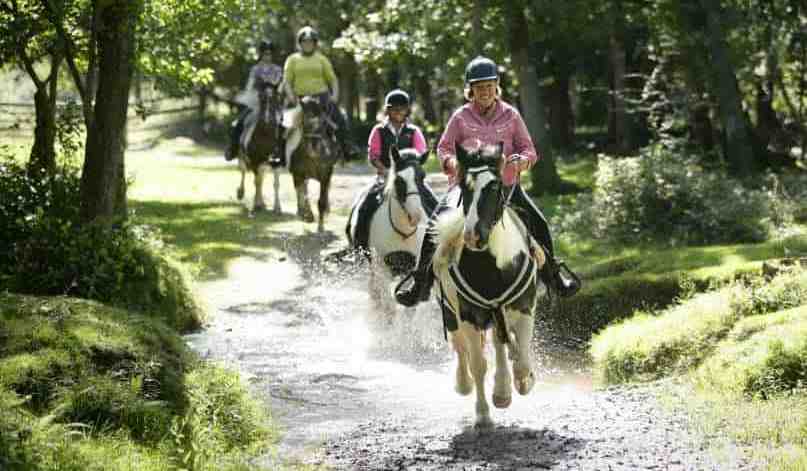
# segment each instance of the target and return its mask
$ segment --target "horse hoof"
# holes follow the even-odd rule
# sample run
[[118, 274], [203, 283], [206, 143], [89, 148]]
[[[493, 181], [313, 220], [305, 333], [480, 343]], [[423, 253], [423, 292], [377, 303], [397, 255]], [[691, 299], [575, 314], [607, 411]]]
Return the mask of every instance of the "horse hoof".
[[473, 390], [473, 385], [469, 383], [464, 383], [458, 382], [455, 386], [455, 390], [458, 394], [462, 396], [466, 396], [470, 394]]
[[482, 431], [489, 430], [493, 428], [493, 423], [489, 415], [478, 416], [474, 425], [475, 429]]
[[300, 218], [304, 221], [302, 222], [310, 223], [314, 222], [315, 218], [314, 218], [313, 214], [309, 213], [307, 214], [303, 214]]
[[280, 206], [275, 206], [273, 209], [273, 213], [277, 215], [283, 214]]
[[534, 386], [535, 382], [535, 378], [534, 374], [531, 370], [528, 375], [518, 376], [515, 379], [515, 387], [519, 394], [524, 395], [528, 394]]
[[253, 211], [257, 213], [258, 212], [264, 212], [266, 211], [266, 207], [263, 205], [255, 205]]
[[503, 396], [499, 396], [495, 394], [492, 397], [493, 402], [495, 407], [502, 409], [507, 408], [511, 405], [512, 401], [512, 395]]
[[236, 192], [237, 198], [238, 200], [242, 200], [244, 196], [244, 189], [240, 188], [238, 189], [237, 190], [237, 194]]

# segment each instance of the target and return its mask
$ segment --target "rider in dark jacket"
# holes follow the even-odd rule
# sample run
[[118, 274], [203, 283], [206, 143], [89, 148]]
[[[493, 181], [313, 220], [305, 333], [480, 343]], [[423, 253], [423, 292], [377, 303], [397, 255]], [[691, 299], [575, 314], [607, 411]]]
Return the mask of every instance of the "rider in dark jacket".
[[377, 170], [377, 178], [363, 194], [362, 199], [357, 207], [356, 224], [355, 230], [351, 236], [350, 226], [347, 230], [347, 235], [352, 247], [368, 250], [368, 243], [371, 217], [382, 202], [382, 194], [390, 164], [390, 149], [395, 144], [399, 149], [414, 148], [418, 154], [424, 154], [428, 149], [425, 138], [420, 128], [410, 122], [408, 118], [410, 107], [410, 97], [405, 91], [398, 89], [389, 92], [385, 98], [385, 110], [386, 118], [372, 129], [368, 141], [368, 162]]

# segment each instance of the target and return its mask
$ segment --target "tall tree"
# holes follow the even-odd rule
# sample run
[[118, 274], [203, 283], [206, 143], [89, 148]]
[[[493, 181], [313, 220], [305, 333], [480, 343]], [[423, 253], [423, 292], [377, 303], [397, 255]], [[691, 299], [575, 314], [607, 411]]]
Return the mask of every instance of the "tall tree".
[[547, 194], [558, 193], [561, 188], [561, 180], [558, 174], [547, 129], [546, 115], [534, 64], [530, 62], [529, 51], [530, 38], [528, 24], [525, 10], [526, 6], [520, 2], [516, 2], [507, 9], [509, 29], [508, 34], [508, 42], [511, 52], [511, 62], [518, 80], [518, 89], [521, 108], [526, 124], [534, 143], [542, 156], [541, 162], [531, 170], [532, 189], [537, 194]]
[[[36, 87], [34, 98], [36, 123], [34, 130], [34, 142], [30, 153], [29, 168], [34, 171], [41, 170], [52, 173], [56, 168], [57, 100], [59, 70], [63, 59], [62, 45], [55, 36], [52, 27], [44, 18], [44, 12], [38, 2], [26, 1], [2, 0], [0, 4], [0, 62], [16, 63], [26, 72]], [[36, 69], [36, 64], [48, 61], [50, 70], [42, 76]]]
[[124, 174], [125, 130], [127, 120], [128, 98], [136, 55], [135, 31], [142, 6], [142, 1], [122, 0], [93, 0], [93, 11], [99, 58], [98, 64], [99, 76], [98, 86], [94, 107], [94, 118], [88, 130], [85, 158], [81, 181], [81, 216], [83, 221], [99, 221], [106, 222], [126, 216]]
[[706, 21], [705, 36], [712, 68], [711, 72], [712, 88], [718, 100], [720, 117], [725, 138], [724, 153], [731, 169], [738, 175], [747, 175], [753, 172], [756, 166], [752, 144], [752, 138], [748, 121], [742, 106], [742, 98], [721, 19], [725, 13], [718, 0], [698, 0]]

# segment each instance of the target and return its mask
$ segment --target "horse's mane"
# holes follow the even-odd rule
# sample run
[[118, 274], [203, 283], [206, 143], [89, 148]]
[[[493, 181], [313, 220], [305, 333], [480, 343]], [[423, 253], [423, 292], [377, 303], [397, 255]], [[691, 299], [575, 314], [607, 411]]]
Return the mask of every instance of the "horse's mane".
[[[438, 215], [436, 223], [432, 230], [437, 242], [437, 249], [435, 253], [434, 262], [437, 266], [458, 262], [461, 252], [464, 247], [463, 232], [465, 220], [465, 216], [460, 208], [453, 208]], [[498, 267], [502, 268], [508, 264], [525, 248], [522, 244], [511, 243], [513, 235], [507, 231], [512, 227], [517, 229], [519, 238], [528, 245], [529, 235], [526, 226], [516, 212], [508, 208], [504, 212], [502, 219], [493, 228], [490, 235], [488, 244], [489, 250], [494, 248]]]

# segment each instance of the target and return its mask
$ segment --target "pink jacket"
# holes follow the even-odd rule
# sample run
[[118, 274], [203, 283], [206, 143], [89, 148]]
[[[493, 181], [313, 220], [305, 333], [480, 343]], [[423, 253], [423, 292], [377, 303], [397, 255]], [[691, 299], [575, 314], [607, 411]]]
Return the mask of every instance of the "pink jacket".
[[[445, 166], [446, 160], [455, 156], [455, 142], [459, 142], [465, 149], [472, 151], [483, 145], [496, 145], [500, 140], [504, 143], [503, 156], [507, 157], [514, 154], [519, 154], [528, 158], [531, 167], [540, 158], [534, 147], [525, 124], [518, 110], [501, 100], [496, 100], [492, 119], [486, 119], [481, 116], [476, 105], [468, 103], [459, 108], [451, 117], [436, 149], [444, 171], [449, 177], [449, 185], [456, 185], [456, 174]], [[506, 167], [502, 175], [503, 182], [507, 185], [512, 185], [518, 182], [519, 175], [512, 167]]]

